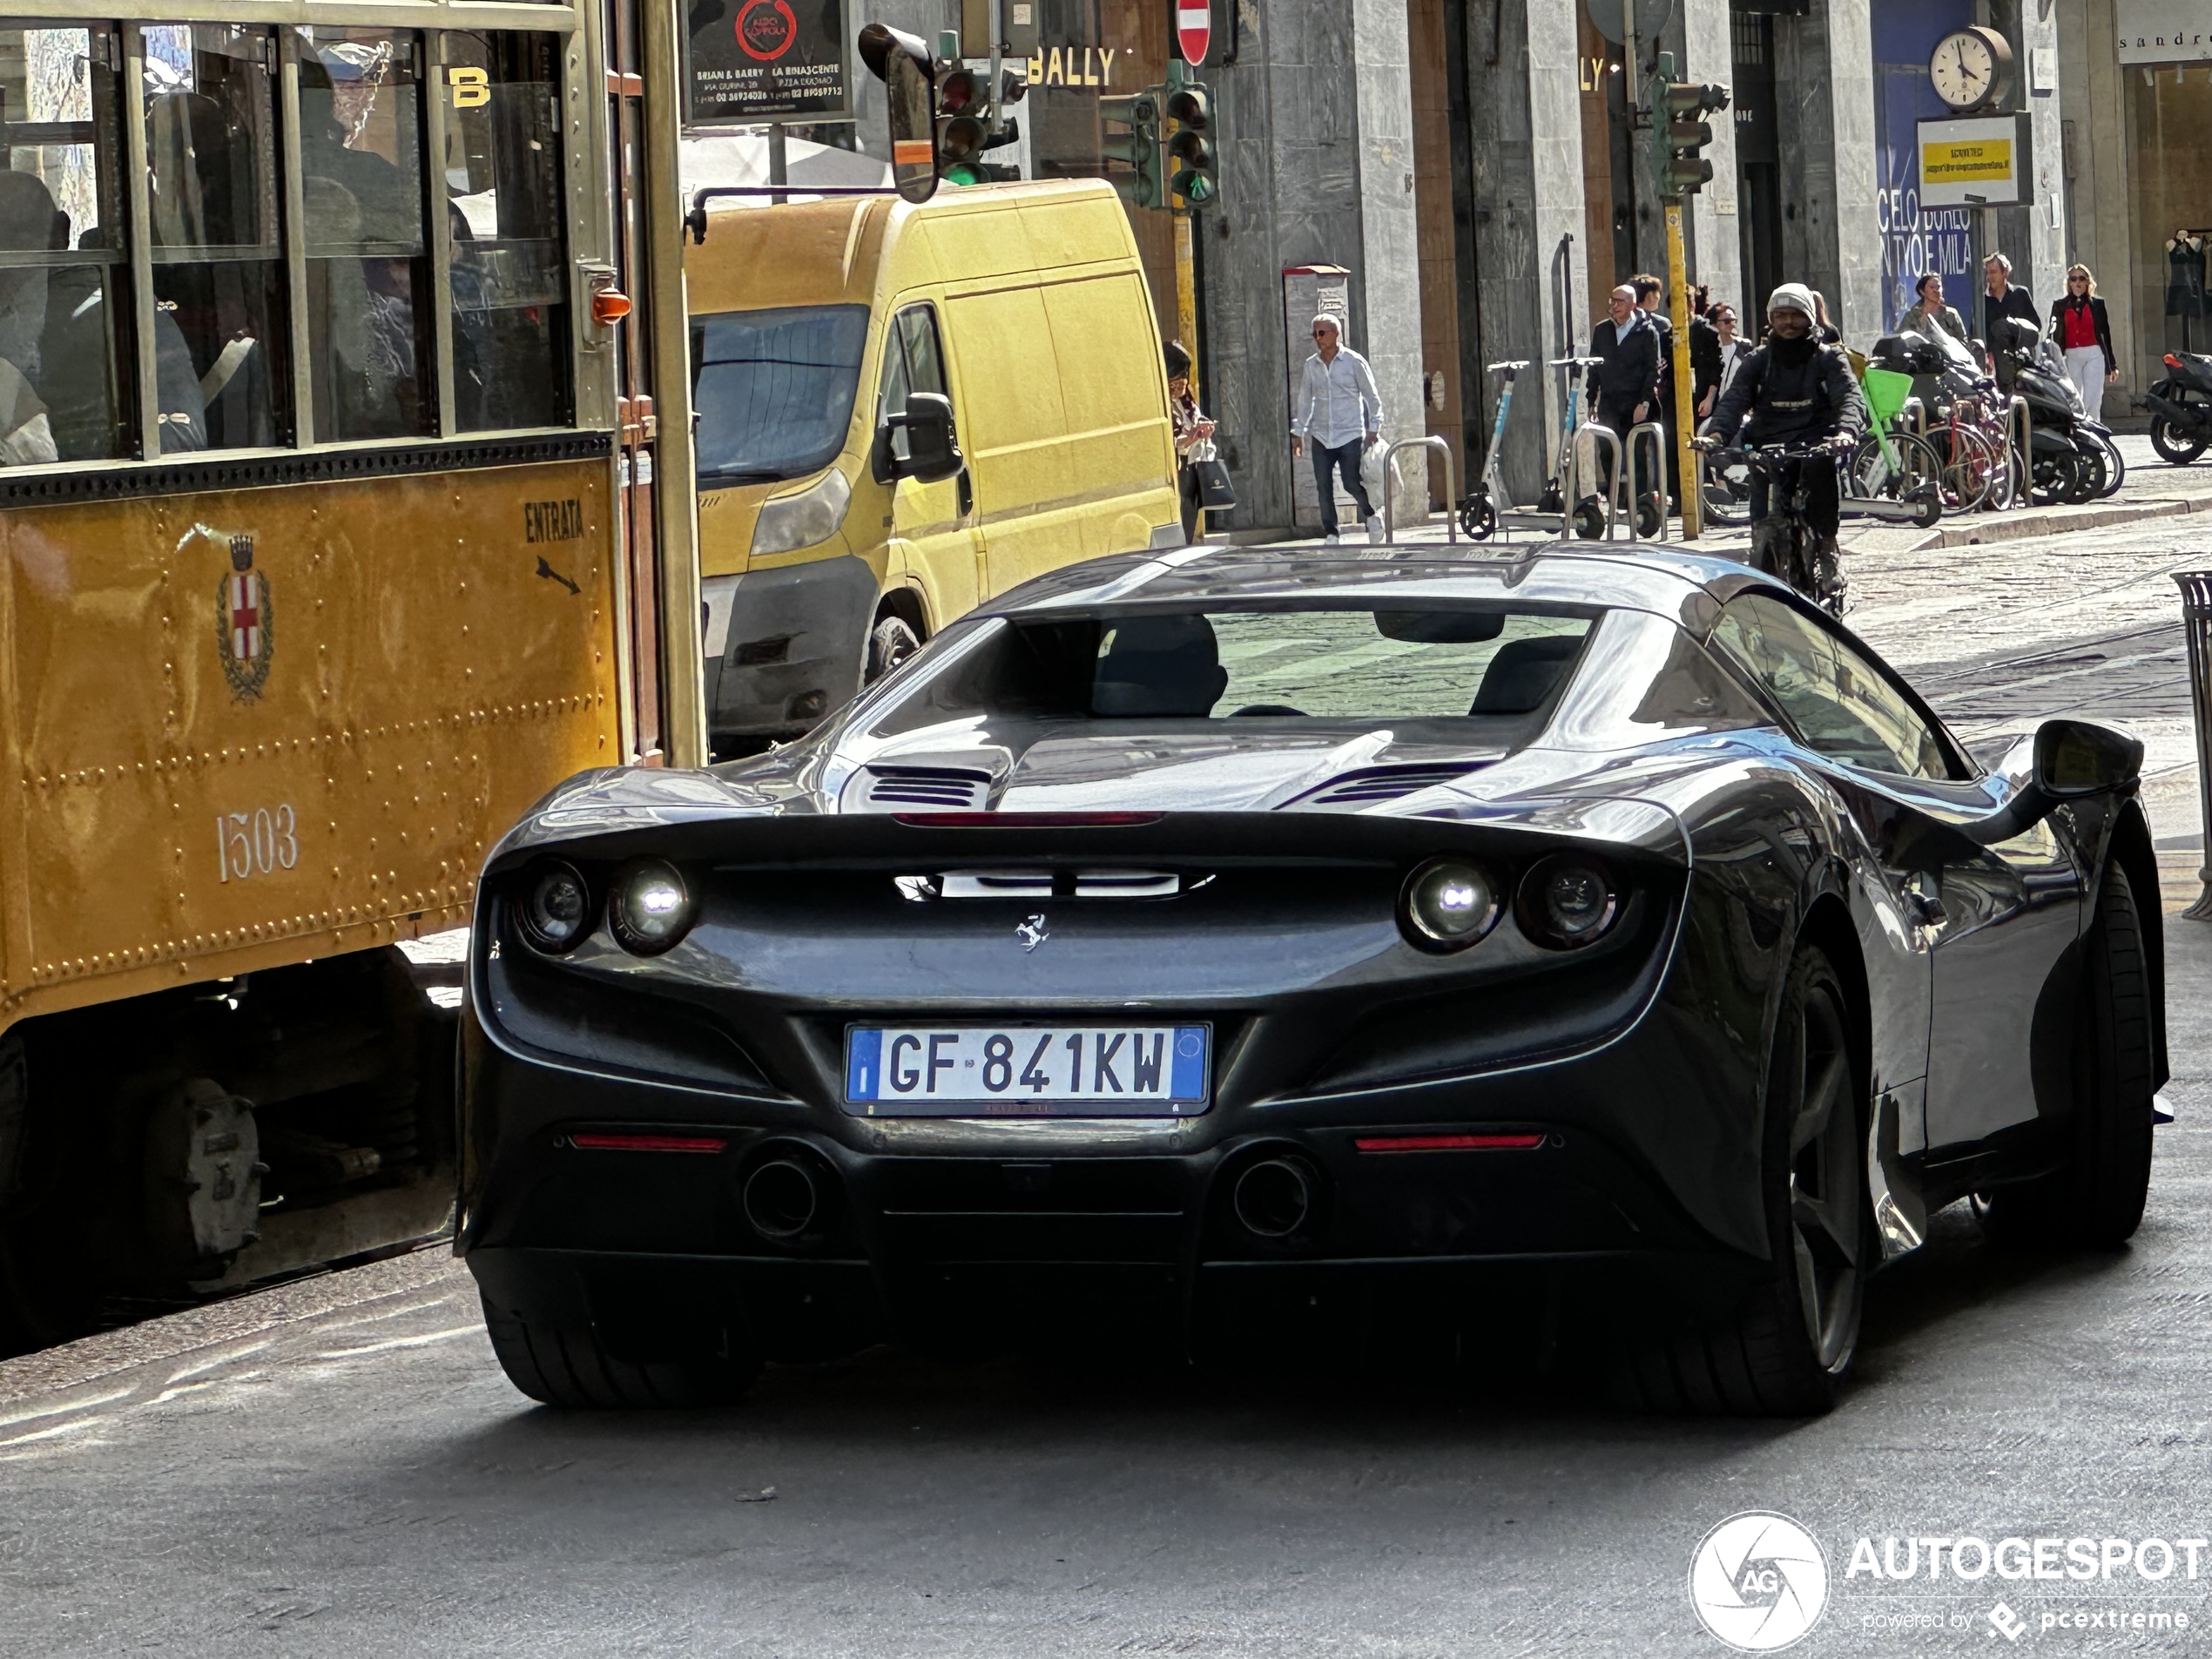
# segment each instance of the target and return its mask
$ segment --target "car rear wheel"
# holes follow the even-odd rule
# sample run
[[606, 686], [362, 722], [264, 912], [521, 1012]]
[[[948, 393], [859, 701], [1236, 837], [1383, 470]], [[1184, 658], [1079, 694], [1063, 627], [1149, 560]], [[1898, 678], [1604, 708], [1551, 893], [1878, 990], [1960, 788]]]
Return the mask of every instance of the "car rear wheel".
[[1762, 1162], [1770, 1251], [1770, 1266], [1729, 1321], [1643, 1343], [1632, 1353], [1627, 1370], [1631, 1398], [1648, 1410], [1747, 1416], [1807, 1416], [1829, 1411], [1856, 1354], [1871, 1238], [1859, 1083], [1850, 1047], [1844, 993], [1824, 952], [1808, 945], [1794, 958], [1770, 1049]]
[[2076, 1033], [2075, 1112], [2061, 1167], [2033, 1181], [2004, 1186], [1976, 1197], [1974, 1211], [1986, 1233], [2003, 1243], [2114, 1248], [2137, 1230], [2146, 1204], [2152, 1156], [2153, 1006], [2149, 963], [2140, 912], [2126, 872], [2114, 864], [2106, 873], [2096, 914], [2085, 942], [2083, 995]]
[[595, 1327], [587, 1325], [570, 1327], [503, 1313], [485, 1298], [483, 1313], [496, 1356], [513, 1386], [533, 1399], [560, 1407], [609, 1409], [727, 1406], [743, 1395], [759, 1372], [758, 1360], [710, 1352], [651, 1360], [616, 1358]]

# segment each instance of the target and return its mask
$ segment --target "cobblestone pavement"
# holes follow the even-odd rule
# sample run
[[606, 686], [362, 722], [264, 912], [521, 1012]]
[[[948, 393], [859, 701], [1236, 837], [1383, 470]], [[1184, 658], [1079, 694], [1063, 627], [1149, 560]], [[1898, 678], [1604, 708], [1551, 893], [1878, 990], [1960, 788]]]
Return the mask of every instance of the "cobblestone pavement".
[[[2151, 1210], [2128, 1250], [2101, 1257], [2005, 1253], [1957, 1206], [1936, 1217], [1926, 1248], [1879, 1277], [1870, 1291], [1859, 1381], [1832, 1416], [1801, 1425], [1680, 1422], [1617, 1415], [1580, 1377], [1554, 1377], [1540, 1389], [1375, 1377], [1326, 1385], [1300, 1376], [1234, 1379], [1109, 1361], [1080, 1368], [979, 1359], [963, 1364], [885, 1352], [770, 1373], [743, 1407], [723, 1414], [567, 1415], [531, 1407], [497, 1372], [466, 1275], [448, 1257], [416, 1254], [118, 1331], [0, 1366], [0, 1655], [1181, 1656], [1200, 1659], [1463, 1659], [1464, 1656], [1719, 1656], [1685, 1588], [1698, 1539], [1724, 1516], [1770, 1508], [1796, 1517], [1826, 1555], [1828, 1602], [1822, 1621], [1792, 1653], [2204, 1652], [2212, 1616], [2212, 926], [2168, 923], [2176, 1122], [2160, 1130]], [[2195, 517], [1927, 553], [1863, 546], [1851, 557], [1863, 632], [1979, 741], [2072, 709], [2137, 725], [2151, 742], [2153, 819], [2174, 876], [2195, 865], [2195, 780], [2177, 691], [2172, 570], [2202, 560]], [[1910, 1581], [1867, 1570], [1908, 1556], [1907, 1539], [2086, 1540], [2090, 1577], [1931, 1577], [1924, 1543]], [[2175, 1566], [2148, 1579], [2108, 1563], [2116, 1541], [2168, 1541]]]

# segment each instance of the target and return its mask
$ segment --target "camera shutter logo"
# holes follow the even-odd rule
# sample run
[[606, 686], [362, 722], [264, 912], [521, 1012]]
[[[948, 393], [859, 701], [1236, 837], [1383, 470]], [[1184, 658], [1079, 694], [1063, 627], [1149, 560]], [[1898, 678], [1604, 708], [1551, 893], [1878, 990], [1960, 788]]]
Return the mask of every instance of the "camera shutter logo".
[[1823, 1615], [1828, 1595], [1828, 1568], [1823, 1550], [1809, 1532], [1791, 1518], [1775, 1513], [1752, 1511], [1731, 1516], [1712, 1528], [1696, 1548], [1689, 1572], [1689, 1587], [1693, 1608], [1709, 1632], [1731, 1647], [1745, 1652], [1772, 1652], [1789, 1647], [1811, 1630]]
[[268, 582], [253, 565], [253, 536], [250, 534], [237, 534], [228, 539], [233, 571], [222, 579], [217, 592], [216, 616], [219, 658], [230, 688], [238, 700], [250, 702], [259, 699], [269, 672], [273, 647], [273, 608]]
[[751, 57], [759, 62], [774, 62], [789, 51], [797, 37], [796, 17], [786, 0], [747, 0], [739, 11], [734, 26], [738, 46]]

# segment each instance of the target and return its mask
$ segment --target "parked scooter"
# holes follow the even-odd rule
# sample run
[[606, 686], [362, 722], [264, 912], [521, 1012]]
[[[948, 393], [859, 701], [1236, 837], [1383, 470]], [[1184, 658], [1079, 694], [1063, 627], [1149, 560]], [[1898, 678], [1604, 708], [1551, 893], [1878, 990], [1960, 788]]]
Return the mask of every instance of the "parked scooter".
[[2153, 448], [2161, 457], [2177, 466], [2193, 463], [2212, 443], [2212, 354], [2167, 353], [2162, 359], [2170, 374], [2155, 383], [2138, 402], [2151, 416], [2149, 435]]
[[2104, 493], [2107, 469], [2103, 444], [2091, 429], [2080, 396], [2054, 345], [2035, 321], [2006, 317], [1992, 332], [1991, 347], [2010, 368], [2013, 394], [2027, 403], [2031, 430], [2030, 484], [2032, 498], [2040, 505], [2085, 503]]

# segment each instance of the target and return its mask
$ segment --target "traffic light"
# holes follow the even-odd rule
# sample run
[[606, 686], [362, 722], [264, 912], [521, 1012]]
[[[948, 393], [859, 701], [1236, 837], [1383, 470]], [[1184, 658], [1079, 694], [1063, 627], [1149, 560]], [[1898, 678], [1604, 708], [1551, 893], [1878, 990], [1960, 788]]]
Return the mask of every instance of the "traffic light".
[[1714, 166], [1699, 153], [1713, 138], [1712, 128], [1703, 117], [1728, 107], [1728, 89], [1714, 84], [1668, 83], [1660, 87], [1656, 123], [1659, 140], [1656, 161], [1657, 189], [1662, 198], [1697, 193], [1714, 176]]
[[1155, 87], [1133, 95], [1099, 98], [1099, 109], [1105, 131], [1100, 148], [1103, 158], [1124, 163], [1133, 170], [1130, 175], [1115, 175], [1114, 182], [1135, 207], [1167, 207], [1168, 204], [1166, 172], [1161, 135], [1161, 89]]
[[1213, 101], [1210, 89], [1201, 83], [1186, 82], [1170, 91], [1164, 106], [1166, 115], [1177, 123], [1177, 130], [1168, 145], [1174, 168], [1168, 185], [1170, 195], [1181, 198], [1187, 207], [1194, 209], [1211, 205], [1218, 197], [1217, 162], [1213, 137]]
[[934, 116], [938, 172], [947, 182], [958, 185], [981, 182], [981, 155], [990, 138], [994, 112], [988, 75], [984, 71], [956, 67], [940, 76]]

